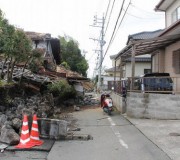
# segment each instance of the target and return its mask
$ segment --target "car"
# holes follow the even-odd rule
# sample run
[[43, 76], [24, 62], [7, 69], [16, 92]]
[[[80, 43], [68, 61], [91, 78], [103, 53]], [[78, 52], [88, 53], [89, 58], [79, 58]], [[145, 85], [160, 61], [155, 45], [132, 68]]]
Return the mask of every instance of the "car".
[[150, 93], [154, 92], [159, 93], [172, 93], [173, 91], [173, 82], [171, 78], [169, 73], [149, 73], [147, 74], [141, 75], [140, 77], [136, 77], [134, 83], [134, 89], [136, 90], [140, 90], [140, 91], [145, 93], [146, 92]]

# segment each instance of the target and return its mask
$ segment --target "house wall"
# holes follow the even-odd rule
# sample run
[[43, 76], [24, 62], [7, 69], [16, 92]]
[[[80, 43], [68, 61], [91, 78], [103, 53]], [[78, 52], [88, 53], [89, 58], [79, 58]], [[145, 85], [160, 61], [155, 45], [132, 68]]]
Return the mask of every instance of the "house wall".
[[174, 95], [156, 94], [151, 94], [133, 93], [129, 93], [127, 97], [127, 110], [126, 112], [128, 116], [136, 118], [147, 118], [152, 119], [150, 118], [159, 119], [180, 119], [180, 96], [178, 95]]
[[[114, 77], [114, 71], [106, 71], [106, 73], [110, 76]], [[118, 71], [116, 71], [116, 77], [120, 77], [120, 72]]]
[[[120, 60], [119, 58], [116, 62], [116, 66], [119, 66], [120, 64]], [[112, 59], [112, 66], [115, 67], [115, 59]]]
[[172, 54], [173, 56], [173, 51], [180, 49], [180, 41], [179, 41], [175, 43], [174, 43], [171, 45], [167, 47], [166, 46], [165, 53], [165, 65], [166, 63], [165, 68], [165, 72], [171, 73], [169, 74], [173, 77], [180, 77], [180, 74], [175, 74], [174, 72], [172, 58], [173, 60], [173, 58]]
[[119, 111], [123, 114], [124, 113], [126, 113], [126, 101], [124, 100], [127, 100], [120, 95], [114, 92], [112, 92], [111, 95], [112, 101], [113, 99], [113, 104], [117, 109]]
[[[102, 88], [103, 90], [107, 90], [108, 86], [108, 81], [114, 81], [114, 77], [112, 76], [101, 76], [103, 79], [102, 84]], [[120, 79], [120, 77], [116, 77], [116, 81], [119, 81]]]
[[173, 80], [174, 90], [175, 92], [180, 91], [180, 74], [176, 74], [174, 71], [173, 64], [173, 51], [180, 49], [180, 41], [179, 41], [175, 43], [167, 47], [166, 46], [165, 53], [165, 72], [170, 73], [170, 77], [171, 76]]
[[162, 73], [160, 72], [164, 73], [165, 71], [165, 64], [164, 66], [165, 62], [164, 64], [165, 58], [165, 52], [163, 48], [162, 50], [158, 50], [152, 57], [152, 72], [158, 72]]
[[[45, 51], [44, 54], [45, 57], [45, 53], [46, 51], [50, 51], [52, 54], [52, 51], [50, 46], [50, 44], [48, 49], [47, 45], [47, 42], [43, 41], [39, 41], [38, 45], [37, 43], [37, 48], [45, 49], [43, 50]], [[34, 50], [36, 47], [35, 41], [34, 40], [32, 46]]]
[[[151, 62], [135, 62], [135, 76], [138, 76], [144, 74], [144, 69], [151, 69]], [[131, 63], [129, 62], [127, 63], [126, 64], [125, 68], [126, 74], [125, 72], [125, 77], [131, 77], [132, 76], [131, 73]]]
[[[103, 80], [103, 84], [106, 85], [108, 85], [108, 81], [114, 81], [114, 77], [110, 76], [102, 76]], [[116, 77], [117, 82], [120, 78], [118, 77]]]
[[179, 0], [175, 0], [177, 1], [173, 1], [175, 2], [167, 9], [165, 18], [166, 20], [166, 28], [170, 26], [172, 23], [172, 14], [175, 9], [180, 6], [180, 1]]

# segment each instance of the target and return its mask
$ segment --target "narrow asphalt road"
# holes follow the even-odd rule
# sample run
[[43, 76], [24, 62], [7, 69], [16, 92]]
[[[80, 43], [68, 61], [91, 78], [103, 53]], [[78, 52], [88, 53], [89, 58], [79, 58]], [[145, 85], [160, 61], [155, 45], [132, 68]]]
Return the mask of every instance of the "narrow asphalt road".
[[83, 141], [56, 141], [51, 150], [47, 158], [49, 160], [109, 160], [143, 160], [170, 160], [166, 153], [165, 153], [153, 143], [146, 137], [133, 125], [121, 115], [117, 113], [115, 113], [111, 116], [106, 115], [99, 107], [95, 109], [88, 109], [73, 113], [73, 117], [77, 119], [77, 124], [81, 131], [77, 131], [76, 134], [90, 134], [93, 138], [93, 140]]

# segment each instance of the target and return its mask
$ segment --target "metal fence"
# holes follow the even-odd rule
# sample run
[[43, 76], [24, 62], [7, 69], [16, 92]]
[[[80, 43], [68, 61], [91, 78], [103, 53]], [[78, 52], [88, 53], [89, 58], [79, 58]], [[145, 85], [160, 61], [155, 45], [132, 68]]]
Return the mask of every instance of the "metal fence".
[[105, 90], [112, 90], [113, 88], [114, 92], [115, 92], [122, 95], [126, 93], [124, 92], [133, 92], [148, 93], [152, 93], [171, 94], [180, 94], [180, 77], [134, 77], [136, 78], [129, 77], [129, 78], [119, 81], [109, 81], [107, 86], [104, 86], [102, 87], [107, 89]]

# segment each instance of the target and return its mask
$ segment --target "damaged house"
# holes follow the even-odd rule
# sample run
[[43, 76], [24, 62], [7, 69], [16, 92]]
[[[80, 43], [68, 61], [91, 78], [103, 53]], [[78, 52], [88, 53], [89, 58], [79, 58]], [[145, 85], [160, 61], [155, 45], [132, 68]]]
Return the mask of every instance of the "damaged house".
[[39, 48], [43, 50], [44, 52], [44, 56], [43, 54], [44, 59], [44, 63], [45, 69], [52, 70], [50, 71], [55, 71], [56, 69], [56, 64], [59, 65], [61, 61], [60, 52], [60, 43], [59, 39], [53, 38], [52, 39], [51, 34], [47, 33], [28, 32], [26, 32], [26, 33], [28, 37], [30, 37], [33, 43], [33, 49]]
[[72, 85], [73, 85], [79, 96], [80, 95], [84, 95], [84, 90], [89, 90], [89, 88], [83, 86], [88, 86], [83, 84], [89, 83], [86, 81], [90, 81], [87, 78], [83, 77], [79, 74], [70, 70], [65, 69], [64, 67], [60, 66], [60, 64], [62, 61], [62, 60], [60, 52], [60, 43], [59, 39], [51, 37], [51, 34], [47, 33], [27, 32], [26, 31], [27, 37], [28, 35], [31, 39], [33, 43], [33, 47], [34, 49], [39, 48], [43, 50], [44, 51], [43, 58], [43, 63], [44, 69], [41, 71], [40, 72], [41, 75], [46, 77], [46, 78], [44, 78], [43, 82], [48, 79], [47, 77], [49, 77], [52, 81], [52, 79], [55, 80], [64, 78]]

